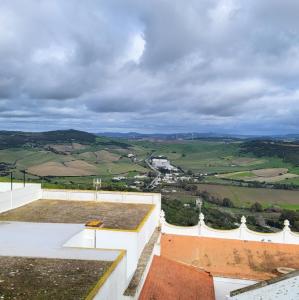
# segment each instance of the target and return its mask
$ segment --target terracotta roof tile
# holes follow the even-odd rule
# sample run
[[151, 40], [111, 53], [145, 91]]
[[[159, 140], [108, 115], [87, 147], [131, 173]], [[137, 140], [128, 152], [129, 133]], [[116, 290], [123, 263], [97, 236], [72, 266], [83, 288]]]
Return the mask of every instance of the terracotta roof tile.
[[139, 300], [177, 300], [175, 299], [184, 300], [215, 300], [214, 292], [213, 279], [211, 275], [194, 267], [182, 264], [160, 256], [154, 256], [149, 272], [139, 298]]
[[198, 267], [210, 272], [213, 276], [217, 276], [258, 280], [265, 280], [277, 276], [276, 267], [287, 267], [299, 269], [299, 245], [256, 242], [224, 239], [186, 236], [172, 235], [163, 234], [161, 240], [161, 255], [170, 259]]

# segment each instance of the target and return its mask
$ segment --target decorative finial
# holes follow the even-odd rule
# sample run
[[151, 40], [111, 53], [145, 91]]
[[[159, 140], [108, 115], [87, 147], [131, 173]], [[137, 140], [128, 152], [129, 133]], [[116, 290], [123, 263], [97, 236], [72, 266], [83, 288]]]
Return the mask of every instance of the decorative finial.
[[199, 219], [200, 221], [204, 221], [204, 217], [205, 218], [203, 213], [200, 213], [199, 215]]
[[246, 224], [246, 218], [247, 217], [243, 216], [241, 218], [241, 224], [244, 225]]
[[205, 218], [203, 213], [200, 213], [199, 216], [199, 226], [205, 225], [204, 218]]
[[284, 226], [285, 228], [289, 228], [290, 224], [289, 220], [284, 220]]

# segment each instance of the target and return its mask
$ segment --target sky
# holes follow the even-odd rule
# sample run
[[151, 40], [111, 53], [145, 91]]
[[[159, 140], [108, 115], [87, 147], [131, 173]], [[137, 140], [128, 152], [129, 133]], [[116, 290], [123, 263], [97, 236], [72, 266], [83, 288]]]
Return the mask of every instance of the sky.
[[93, 132], [115, 131], [120, 132], [136, 131], [145, 133], [206, 132], [246, 134], [276, 134], [299, 133], [299, 0], [187, 0], [66, 0], [0, 0], [0, 130], [13, 130], [36, 131], [73, 128]]

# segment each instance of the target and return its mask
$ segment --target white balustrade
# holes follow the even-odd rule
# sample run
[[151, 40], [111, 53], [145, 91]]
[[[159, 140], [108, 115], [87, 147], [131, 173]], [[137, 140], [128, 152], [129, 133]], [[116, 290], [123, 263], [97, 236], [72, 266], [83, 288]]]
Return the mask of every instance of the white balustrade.
[[284, 221], [284, 227], [281, 231], [274, 233], [267, 233], [257, 232], [249, 229], [246, 224], [246, 219], [243, 215], [241, 219], [241, 224], [238, 228], [229, 230], [225, 230], [215, 229], [210, 227], [205, 224], [204, 217], [202, 213], [199, 216], [199, 221], [197, 225], [189, 227], [185, 226], [177, 226], [167, 223], [165, 219], [165, 214], [163, 209], [160, 214], [160, 222], [162, 233], [178, 235], [194, 236], [215, 238], [232, 239], [252, 241], [267, 242], [277, 243], [292, 244], [299, 244], [299, 233], [292, 232], [290, 228], [290, 222], [287, 220]]

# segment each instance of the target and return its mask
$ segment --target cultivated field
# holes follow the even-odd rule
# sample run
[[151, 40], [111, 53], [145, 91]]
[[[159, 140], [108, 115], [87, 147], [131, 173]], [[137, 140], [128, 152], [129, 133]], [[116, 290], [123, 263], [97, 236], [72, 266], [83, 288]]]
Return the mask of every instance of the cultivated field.
[[252, 173], [256, 175], [256, 176], [263, 177], [273, 177], [285, 174], [289, 171], [288, 170], [287, 168], [267, 168], [269, 169], [264, 169], [252, 170]]
[[[95, 141], [89, 143], [79, 142], [48, 142], [44, 144], [38, 144], [33, 147], [23, 147], [0, 150], [0, 162], [10, 164], [9, 169], [13, 171], [16, 179], [22, 179], [21, 169], [29, 172], [28, 178], [38, 180], [42, 177], [54, 177], [46, 179], [48, 183], [59, 183], [64, 176], [64, 183], [74, 183], [76, 178], [82, 178], [82, 183], [85, 182], [84, 177], [93, 176], [101, 176], [103, 180], [109, 180], [116, 175], [128, 176], [132, 173], [146, 173], [150, 171], [144, 163], [144, 160], [152, 155], [164, 155], [168, 157], [172, 164], [179, 167], [185, 172], [190, 171], [196, 174], [210, 174], [211, 176], [205, 178], [206, 182], [219, 183], [227, 183], [228, 179], [232, 181], [237, 180], [268, 182], [275, 182], [299, 185], [299, 168], [276, 157], [256, 157], [251, 153], [244, 154], [239, 151], [243, 141], [233, 140], [228, 141], [222, 140], [171, 140], [149, 141], [136, 141], [121, 139], [109, 139], [102, 137], [97, 137]], [[135, 162], [126, 156], [131, 152], [137, 157]], [[93, 181], [88, 178], [89, 183]], [[67, 180], [67, 176], [72, 177]]]
[[288, 169], [286, 168], [268, 168], [266, 169], [260, 169], [249, 171], [240, 172], [228, 173], [219, 175], [215, 175], [216, 177], [230, 179], [234, 180], [253, 181], [271, 183], [280, 182], [284, 180], [290, 179], [298, 177], [298, 175], [296, 174], [288, 173]]
[[246, 166], [257, 165], [265, 162], [265, 160], [253, 158], [245, 157], [239, 157], [241, 158], [237, 158], [233, 160], [232, 161], [233, 164], [241, 166]]
[[74, 160], [76, 161], [71, 161], [63, 163], [57, 162], [49, 162], [38, 165], [33, 166], [28, 168], [27, 171], [29, 173], [40, 176], [86, 176], [93, 175], [97, 174], [97, 168], [94, 166], [84, 161], [80, 160]]
[[247, 207], [251, 206], [254, 202], [260, 202], [264, 207], [268, 207], [274, 205], [284, 208], [299, 209], [299, 191], [293, 191], [272, 189], [258, 188], [252, 188], [220, 185], [206, 184], [199, 184], [198, 186], [199, 190], [208, 192], [216, 197], [220, 198], [224, 198], [226, 197], [232, 200], [236, 206], [241, 207]]
[[144, 167], [135, 163], [126, 157], [127, 153], [135, 152], [132, 150], [116, 148], [110, 149], [102, 149], [102, 146], [91, 146], [72, 143], [74, 144], [48, 144], [43, 148], [25, 149], [21, 148], [0, 150], [0, 162], [8, 163], [12, 165], [15, 179], [21, 179], [23, 175], [19, 170], [26, 170], [29, 177], [34, 178], [50, 176], [53, 177], [68, 177], [103, 176], [113, 176], [121, 174], [125, 175], [131, 172], [145, 173], [149, 170]]
[[54, 150], [55, 151], [63, 153], [68, 154], [76, 150], [81, 150], [86, 148], [88, 146], [77, 143], [71, 143], [69, 144], [53, 144], [45, 145], [45, 148]]

